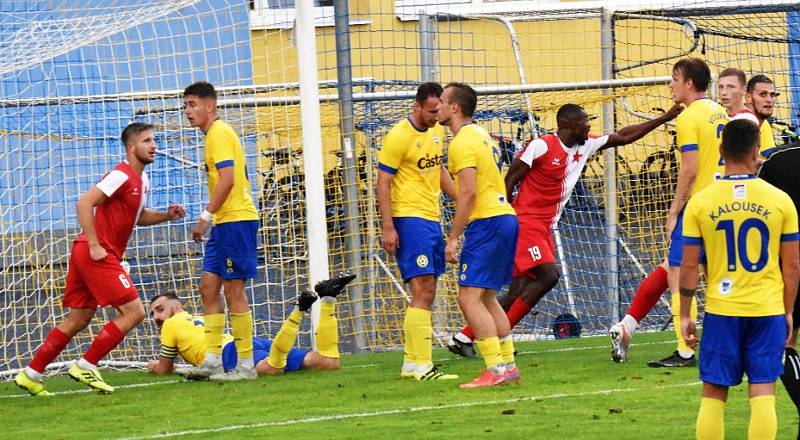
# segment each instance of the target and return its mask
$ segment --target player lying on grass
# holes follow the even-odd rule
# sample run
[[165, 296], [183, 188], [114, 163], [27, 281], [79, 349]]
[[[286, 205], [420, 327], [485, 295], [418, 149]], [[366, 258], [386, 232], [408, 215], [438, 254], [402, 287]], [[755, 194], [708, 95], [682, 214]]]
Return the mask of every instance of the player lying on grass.
[[[259, 375], [272, 375], [304, 369], [313, 370], [334, 370], [339, 368], [338, 331], [335, 307], [337, 297], [356, 276], [346, 273], [335, 278], [317, 283], [315, 287], [321, 301], [321, 314], [316, 335], [316, 352], [293, 348], [300, 323], [318, 297], [313, 292], [303, 291], [298, 294], [297, 306], [282, 326], [274, 340], [254, 337], [254, 361]], [[179, 298], [173, 294], [159, 294], [151, 300], [151, 317], [161, 329], [161, 352], [159, 360], [151, 360], [148, 364], [149, 371], [155, 374], [168, 374], [174, 371], [192, 379], [206, 379], [208, 375], [204, 370], [195, 368], [175, 369], [174, 361], [179, 356], [195, 367], [203, 362], [206, 352], [205, 334], [203, 320], [185, 311]], [[228, 337], [222, 352], [223, 367], [226, 371], [233, 370], [237, 364], [237, 351], [232, 339]]]

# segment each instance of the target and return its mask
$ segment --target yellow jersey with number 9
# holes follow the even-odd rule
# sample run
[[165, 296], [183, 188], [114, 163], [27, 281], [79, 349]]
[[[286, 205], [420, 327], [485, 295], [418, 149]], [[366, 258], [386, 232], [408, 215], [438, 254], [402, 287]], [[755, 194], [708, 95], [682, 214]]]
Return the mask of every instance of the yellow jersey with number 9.
[[696, 178], [690, 194], [692, 196], [712, 183], [724, 173], [724, 164], [721, 159], [719, 149], [723, 129], [729, 118], [724, 107], [709, 99], [704, 97], [693, 102], [676, 118], [677, 143], [681, 153], [692, 151], [697, 151], [697, 171]]
[[515, 211], [506, 198], [505, 182], [500, 172], [502, 164], [498, 145], [485, 129], [473, 123], [470, 123], [462, 127], [450, 143], [448, 151], [448, 168], [451, 174], [455, 176], [456, 191], [458, 192], [460, 183], [458, 173], [465, 168], [476, 168], [476, 195], [474, 208], [468, 220], [470, 222], [474, 220], [508, 214], [515, 215]]
[[723, 177], [697, 194], [688, 201], [683, 221], [683, 239], [685, 244], [703, 245], [708, 259], [707, 266], [706, 311], [717, 315], [749, 317], [784, 315], [783, 290], [783, 281], [779, 262], [781, 242], [798, 241], [798, 217], [794, 204], [787, 194], [763, 180], [751, 175], [735, 175]]

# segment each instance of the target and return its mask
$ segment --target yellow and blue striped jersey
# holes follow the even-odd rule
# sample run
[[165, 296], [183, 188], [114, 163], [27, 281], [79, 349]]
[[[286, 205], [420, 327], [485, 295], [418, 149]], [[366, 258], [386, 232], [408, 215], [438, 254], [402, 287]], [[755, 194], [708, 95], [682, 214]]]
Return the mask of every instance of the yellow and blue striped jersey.
[[230, 125], [218, 119], [214, 122], [206, 133], [205, 150], [205, 163], [207, 171], [209, 194], [212, 198], [219, 182], [219, 169], [226, 167], [234, 167], [234, 185], [226, 200], [214, 214], [214, 223], [218, 224], [238, 221], [257, 220], [258, 215], [251, 196], [251, 186], [247, 176], [244, 152], [240, 140]]
[[476, 168], [476, 196], [474, 209], [469, 218], [470, 222], [474, 220], [509, 214], [515, 215], [515, 211], [506, 198], [505, 182], [500, 172], [502, 162], [498, 145], [485, 129], [476, 124], [472, 123], [461, 128], [451, 142], [448, 151], [448, 165], [450, 173], [455, 176], [456, 192], [459, 188], [458, 172], [466, 168]]
[[423, 131], [414, 126], [409, 117], [394, 126], [383, 139], [378, 158], [380, 170], [393, 174], [391, 193], [392, 217], [417, 217], [438, 222], [440, 214], [440, 184], [441, 168], [443, 160], [442, 149], [444, 138], [444, 129], [438, 123], [433, 127]]
[[781, 241], [798, 241], [798, 217], [794, 204], [787, 194], [763, 180], [751, 175], [725, 176], [689, 199], [683, 219], [683, 235], [685, 244], [704, 245], [707, 258], [706, 311], [719, 315], [749, 317], [779, 315], [784, 314], [783, 283], [779, 261]]
[[729, 118], [724, 107], [707, 98], [701, 98], [691, 103], [676, 119], [677, 143], [681, 153], [689, 151], [697, 151], [697, 174], [690, 195], [695, 194], [710, 184], [718, 177], [722, 175], [724, 170], [719, 151], [722, 132]]
[[[163, 322], [160, 333], [161, 349], [160, 356], [175, 359], [178, 355], [190, 364], [197, 366], [204, 361], [207, 349], [203, 319], [192, 315], [184, 311], [175, 314]], [[229, 335], [224, 335], [223, 346], [234, 339]]]

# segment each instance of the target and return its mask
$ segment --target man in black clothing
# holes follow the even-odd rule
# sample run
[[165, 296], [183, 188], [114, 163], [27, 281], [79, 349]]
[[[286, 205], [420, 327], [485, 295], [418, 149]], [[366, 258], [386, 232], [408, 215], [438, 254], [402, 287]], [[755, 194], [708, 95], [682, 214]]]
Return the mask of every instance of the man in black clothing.
[[[800, 211], [800, 173], [798, 169], [800, 165], [800, 141], [782, 147], [771, 155], [763, 164], [759, 172], [759, 177], [787, 193], [793, 201], [796, 208]], [[785, 350], [784, 363], [784, 372], [781, 376], [781, 380], [800, 415], [800, 357], [795, 348], [798, 328], [800, 328], [800, 307], [796, 301], [793, 313], [793, 330], [790, 341]], [[800, 440], [800, 428], [796, 439]]]

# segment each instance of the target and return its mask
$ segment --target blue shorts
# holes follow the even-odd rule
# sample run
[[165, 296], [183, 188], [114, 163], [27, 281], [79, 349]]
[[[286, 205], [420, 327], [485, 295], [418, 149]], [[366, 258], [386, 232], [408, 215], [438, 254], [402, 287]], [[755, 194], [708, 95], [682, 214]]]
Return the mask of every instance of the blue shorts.
[[[676, 225], [670, 236], [670, 242], [668, 252], [668, 262], [670, 267], [680, 267], [682, 261], [684, 241], [683, 236], [683, 221], [685, 206], [678, 215]], [[701, 244], [699, 263], [704, 264], [706, 263], [706, 258], [704, 248]]]
[[244, 279], [255, 278], [257, 271], [257, 234], [259, 222], [258, 220], [223, 223], [215, 226], [211, 230], [210, 237], [206, 244], [202, 267], [203, 271], [212, 273], [224, 279]]
[[412, 278], [423, 275], [432, 275], [438, 278], [445, 270], [444, 250], [445, 245], [441, 228], [438, 222], [415, 217], [393, 217], [395, 228], [399, 236], [400, 246], [397, 250], [397, 262], [404, 282], [408, 282]]
[[[303, 360], [308, 353], [308, 351], [296, 348], [292, 348], [288, 354], [287, 363], [284, 369], [285, 372], [292, 372], [302, 369]], [[254, 359], [254, 364], [257, 364], [268, 356], [272, 344], [272, 340], [263, 338], [253, 337]], [[223, 367], [226, 372], [235, 369], [238, 361], [238, 357], [235, 345], [232, 341], [224, 345], [222, 355]]]
[[700, 377], [702, 381], [722, 386], [734, 386], [740, 384], [744, 373], [746, 373], [750, 384], [775, 382], [783, 372], [782, 358], [787, 331], [786, 321], [784, 315], [779, 315], [760, 317], [740, 317], [724, 316], [706, 313], [703, 324], [699, 364]]
[[495, 290], [500, 290], [503, 286], [511, 283], [518, 231], [518, 222], [515, 215], [501, 215], [488, 218], [475, 220], [469, 223], [464, 233], [465, 237], [458, 270], [459, 286], [477, 287]]

